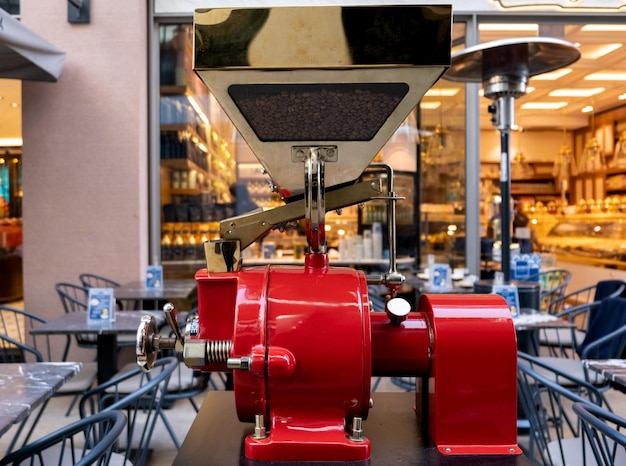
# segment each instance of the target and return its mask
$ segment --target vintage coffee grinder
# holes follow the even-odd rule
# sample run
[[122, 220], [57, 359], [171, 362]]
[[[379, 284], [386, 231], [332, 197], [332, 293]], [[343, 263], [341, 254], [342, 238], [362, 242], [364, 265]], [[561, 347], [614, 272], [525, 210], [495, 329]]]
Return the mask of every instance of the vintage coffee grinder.
[[[159, 349], [176, 347], [187, 366], [202, 371], [233, 371], [235, 412], [241, 422], [254, 424], [254, 430], [239, 441], [244, 464], [323, 462], [368, 465], [373, 451], [384, 447], [368, 439], [368, 413], [376, 408], [370, 388], [372, 376], [416, 377], [416, 398], [405, 407], [425, 429], [424, 440], [442, 457], [486, 456], [508, 458], [518, 455], [516, 424], [516, 339], [510, 312], [503, 299], [494, 295], [424, 295], [417, 306], [394, 296], [405, 278], [395, 268], [395, 203], [402, 200], [392, 191], [382, 189], [382, 180], [357, 181], [376, 154], [426, 92], [446, 70], [450, 62], [451, 6], [442, 5], [402, 5], [386, 6], [337, 6], [211, 9], [197, 10], [194, 17], [194, 67], [258, 158], [286, 202], [284, 206], [224, 220], [220, 224], [221, 239], [204, 243], [208, 267], [197, 272], [199, 314], [179, 333], [172, 306], [165, 309], [177, 337], [160, 337], [153, 319], [146, 316], [138, 332], [137, 352], [139, 365], [149, 370]], [[325, 234], [325, 212], [375, 199], [387, 199], [391, 259], [388, 272], [368, 277], [361, 270], [329, 264]], [[302, 217], [306, 223], [307, 249], [303, 265], [246, 267], [240, 252], [270, 230]], [[368, 284], [386, 285], [389, 291], [385, 312], [370, 311]], [[203, 435], [204, 426], [194, 424], [192, 431], [201, 444], [227, 432]], [[210, 449], [198, 445], [196, 453], [205, 464], [226, 464], [210, 458]]]

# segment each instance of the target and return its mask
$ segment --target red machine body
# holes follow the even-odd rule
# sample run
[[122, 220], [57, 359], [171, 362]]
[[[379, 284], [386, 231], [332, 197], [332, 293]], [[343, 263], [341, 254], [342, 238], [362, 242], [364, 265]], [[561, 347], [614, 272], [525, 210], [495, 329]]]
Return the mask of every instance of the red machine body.
[[[232, 340], [229, 357], [247, 360], [246, 370], [234, 370], [234, 395], [238, 417], [243, 422], [252, 422], [262, 414], [268, 432], [258, 436], [247, 436], [245, 443], [245, 457], [257, 460], [288, 461], [356, 461], [369, 459], [371, 445], [367, 438], [359, 435], [360, 420], [366, 420], [370, 406], [371, 376], [414, 376], [418, 379], [416, 406], [418, 413], [427, 417], [430, 436], [443, 454], [520, 454], [516, 441], [516, 340], [509, 309], [503, 299], [496, 296], [423, 296], [418, 312], [411, 312], [406, 320], [394, 326], [385, 313], [370, 312], [365, 277], [362, 272], [348, 268], [329, 267], [327, 254], [307, 254], [304, 267], [274, 266], [245, 268], [238, 272], [208, 273], [205, 269], [198, 271], [199, 330], [189, 338], [210, 341]], [[193, 368], [206, 371], [226, 371], [225, 364], [210, 364]]]

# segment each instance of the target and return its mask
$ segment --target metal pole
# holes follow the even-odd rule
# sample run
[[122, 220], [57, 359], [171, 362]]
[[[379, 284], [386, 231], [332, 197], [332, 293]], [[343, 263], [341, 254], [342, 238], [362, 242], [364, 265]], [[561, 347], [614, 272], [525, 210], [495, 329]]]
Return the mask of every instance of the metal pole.
[[511, 242], [511, 191], [510, 168], [509, 141], [509, 130], [501, 130], [501, 174], [500, 178], [501, 192], [501, 235], [502, 239], [501, 243], [501, 267], [505, 284], [510, 283], [511, 277], [511, 256], [510, 252]]

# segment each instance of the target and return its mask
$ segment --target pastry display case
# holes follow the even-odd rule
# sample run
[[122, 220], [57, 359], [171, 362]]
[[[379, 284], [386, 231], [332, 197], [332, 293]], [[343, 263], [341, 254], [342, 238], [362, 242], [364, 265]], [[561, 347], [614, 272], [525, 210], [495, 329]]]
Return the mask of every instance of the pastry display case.
[[[537, 228], [538, 238], [543, 247], [556, 253], [559, 258], [568, 261], [583, 262], [591, 265], [622, 269], [626, 269], [626, 219], [622, 213], [587, 213], [583, 214], [572, 214], [565, 216], [556, 216], [538, 221], [538, 225], [543, 224], [543, 228]], [[544, 228], [548, 222], [553, 225], [550, 229]]]

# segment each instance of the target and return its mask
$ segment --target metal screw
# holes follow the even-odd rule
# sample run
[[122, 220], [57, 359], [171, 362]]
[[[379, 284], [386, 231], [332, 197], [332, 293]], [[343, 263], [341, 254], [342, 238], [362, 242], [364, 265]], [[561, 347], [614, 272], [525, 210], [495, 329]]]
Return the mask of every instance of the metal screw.
[[244, 356], [240, 358], [227, 358], [227, 368], [229, 369], [249, 371], [250, 369], [250, 357]]
[[365, 439], [363, 435], [362, 424], [362, 418], [360, 417], [354, 417], [353, 419], [353, 423], [352, 432], [350, 437], [350, 441], [351, 440], [355, 442], [363, 442]]
[[254, 432], [252, 436], [255, 439], [263, 439], [267, 438], [267, 435], [266, 430], [264, 424], [264, 416], [261, 414], [255, 414], [255, 427]]

